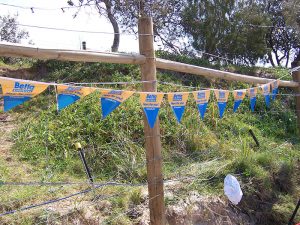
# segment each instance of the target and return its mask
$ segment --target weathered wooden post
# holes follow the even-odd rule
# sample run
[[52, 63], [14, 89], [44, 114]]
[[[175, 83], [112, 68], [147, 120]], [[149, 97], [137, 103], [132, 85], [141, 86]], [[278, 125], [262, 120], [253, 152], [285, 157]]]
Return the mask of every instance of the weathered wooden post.
[[[145, 143], [147, 163], [147, 175], [149, 198], [150, 219], [151, 225], [160, 225], [165, 224], [165, 211], [164, 198], [163, 181], [162, 168], [161, 145], [160, 134], [159, 121], [158, 117], [154, 127], [152, 130], [149, 126], [145, 114], [144, 116], [144, 123]], [[156, 80], [156, 67], [154, 46], [153, 25], [152, 18], [148, 17], [143, 17], [139, 19], [138, 27], [139, 39], [139, 46], [140, 54], [146, 57], [145, 63], [141, 65], [141, 73], [143, 81], [151, 81]], [[157, 92], [157, 83], [156, 82], [152, 83], [143, 83], [143, 91], [148, 92]]]
[[[294, 89], [296, 94], [297, 94], [296, 99], [296, 112], [298, 124], [298, 129], [300, 134], [300, 86], [299, 86]], [[293, 72], [292, 74], [293, 78], [294, 81], [299, 83], [300, 85], [300, 69], [297, 69], [299, 70]], [[300, 61], [296, 62], [293, 62], [292, 67], [299, 67], [300, 65]]]

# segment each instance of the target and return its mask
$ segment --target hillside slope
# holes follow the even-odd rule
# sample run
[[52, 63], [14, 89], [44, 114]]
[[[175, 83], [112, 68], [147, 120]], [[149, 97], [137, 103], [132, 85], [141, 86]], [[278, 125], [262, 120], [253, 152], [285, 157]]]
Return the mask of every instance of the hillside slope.
[[[299, 186], [300, 142], [296, 124], [293, 95], [279, 95], [268, 111], [266, 108], [263, 99], [259, 98], [255, 113], [250, 113], [248, 108], [249, 100], [245, 100], [237, 113], [232, 112], [233, 100], [230, 99], [224, 119], [219, 119], [216, 101], [210, 101], [205, 120], [200, 119], [194, 101], [190, 98], [181, 124], [178, 125], [168, 104], [165, 100], [160, 111], [164, 174], [165, 180], [171, 181], [178, 180], [179, 184], [166, 191], [166, 203], [168, 207], [169, 223], [177, 224], [171, 220], [178, 216], [183, 222], [197, 214], [197, 210], [189, 216], [186, 211], [193, 206], [189, 199], [192, 193], [199, 193], [195, 204], [208, 196], [210, 206], [221, 197], [221, 202], [226, 199], [223, 194], [223, 180], [227, 173], [233, 174], [241, 181], [244, 197], [238, 208], [232, 209], [248, 214], [248, 223], [261, 224], [286, 224], [300, 193]], [[54, 90], [50, 88], [43, 94], [9, 113], [14, 116], [18, 116], [18, 126], [13, 136], [15, 144], [11, 151], [21, 161], [32, 166], [33, 170], [40, 175], [40, 180], [36, 174], [33, 178], [45, 182], [85, 180], [85, 174], [79, 157], [74, 149], [74, 143], [78, 141], [84, 146], [88, 164], [97, 183], [110, 180], [126, 183], [140, 184], [146, 182], [146, 176], [142, 112], [137, 95], [133, 96], [124, 103], [105, 120], [101, 120], [101, 107], [99, 103], [99, 94], [95, 93], [65, 109], [60, 114], [56, 113]], [[63, 82], [99, 82], [140, 80], [139, 67], [133, 66], [93, 63], [78, 63], [50, 61], [42, 62], [37, 61], [27, 70], [31, 79], [41, 80]], [[121, 196], [109, 200], [111, 211], [103, 223], [112, 224], [133, 224], [138, 221], [142, 222], [144, 213], [134, 213], [132, 208], [145, 207], [148, 203], [143, 196], [144, 188], [134, 188], [130, 191], [124, 188]], [[157, 78], [161, 81], [173, 83], [183, 86], [160, 83], [158, 87], [161, 92], [195, 90], [184, 86], [236, 88], [245, 88], [250, 86], [240, 83], [229, 83], [222, 81], [208, 80], [200, 77], [160, 71]], [[288, 71], [281, 69], [276, 70], [255, 68], [255, 69], [227, 67], [223, 69], [277, 77], [287, 75]], [[140, 84], [132, 85], [108, 85], [104, 86], [117, 89], [141, 90]], [[41, 210], [36, 213], [26, 214], [32, 223], [41, 217]], [[179, 57], [175, 60], [199, 64], [207, 63], [191, 59]], [[249, 129], [253, 130], [260, 143], [258, 148], [249, 133]], [[104, 189], [97, 194], [114, 193], [116, 189]], [[6, 199], [1, 199], [2, 209], [7, 209]], [[230, 207], [226, 203], [220, 203], [217, 207]], [[11, 176], [5, 176], [2, 181], [11, 181]], [[288, 90], [281, 89], [280, 93], [292, 93]], [[1, 75], [10, 76], [10, 72], [6, 71]], [[11, 221], [22, 221], [11, 216]], [[217, 214], [211, 213], [210, 219]], [[23, 201], [22, 206], [30, 202]], [[121, 215], [117, 219], [112, 221], [117, 215]], [[235, 222], [231, 224], [238, 224], [242, 221]], [[76, 187], [70, 190], [80, 190]], [[180, 207], [181, 214], [176, 207]]]

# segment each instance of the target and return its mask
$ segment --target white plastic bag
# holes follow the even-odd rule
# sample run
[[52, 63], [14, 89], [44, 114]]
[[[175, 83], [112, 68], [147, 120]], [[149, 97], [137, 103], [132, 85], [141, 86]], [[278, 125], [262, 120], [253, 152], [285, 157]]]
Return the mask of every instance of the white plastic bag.
[[229, 174], [225, 177], [224, 182], [224, 192], [225, 194], [231, 202], [235, 205], [236, 205], [240, 202], [243, 195], [242, 191], [240, 187], [240, 185], [237, 179], [233, 176]]

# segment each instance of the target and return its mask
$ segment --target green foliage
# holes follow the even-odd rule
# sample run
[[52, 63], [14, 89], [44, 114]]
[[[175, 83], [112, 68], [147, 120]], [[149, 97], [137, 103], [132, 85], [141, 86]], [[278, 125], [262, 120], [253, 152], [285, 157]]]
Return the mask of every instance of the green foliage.
[[[182, 22], [186, 33], [192, 36], [192, 45], [197, 50], [204, 50], [205, 52], [226, 57], [242, 64], [252, 64], [254, 65], [259, 58], [263, 58], [266, 53], [265, 39], [265, 30], [259, 29], [250, 29], [245, 23], [259, 22], [254, 20], [263, 20], [258, 16], [259, 12], [253, 12], [253, 8], [248, 7], [239, 0], [239, 4], [232, 0], [230, 1], [188, 1], [188, 5], [184, 9], [182, 15]], [[205, 58], [214, 58], [210, 56], [204, 55]], [[250, 17], [256, 15], [255, 19]], [[217, 62], [221, 59], [215, 58]], [[247, 21], [243, 20], [248, 16]]]
[[[10, 16], [12, 15], [0, 15], [0, 41], [3, 41], [15, 43], [19, 43], [23, 40], [28, 38], [29, 36], [28, 32], [24, 30], [20, 30], [18, 26], [18, 15]], [[6, 63], [14, 63], [23, 60], [18, 59], [14, 59], [10, 57], [0, 57], [0, 61], [2, 61]]]
[[130, 199], [131, 205], [132, 203], [135, 207], [136, 206], [142, 203], [143, 201], [141, 190], [142, 189], [135, 189], [137, 190], [133, 190], [130, 194]]
[[88, 63], [66, 62], [54, 60], [49, 60], [45, 61], [39, 60], [33, 65], [33, 70], [38, 71], [44, 71], [45, 75], [42, 77], [46, 80], [50, 80], [60, 82], [96, 82], [125, 81], [129, 81], [133, 80], [140, 79], [139, 74], [139, 67], [134, 65], [108, 64], [110, 63]]
[[29, 36], [28, 32], [27, 32], [23, 30], [19, 30], [17, 24], [17, 16], [13, 16], [7, 15], [5, 16], [0, 16], [0, 41], [4, 41], [16, 43], [21, 43], [19, 42], [23, 39], [27, 39]]
[[[286, 184], [294, 188], [295, 165], [300, 157], [298, 150], [300, 146], [294, 110], [295, 105], [293, 97], [287, 96], [278, 96], [276, 101], [272, 101], [271, 109], [266, 109], [263, 97], [259, 96], [255, 113], [249, 113], [249, 100], [246, 98], [236, 113], [232, 112], [234, 98], [230, 97], [225, 114], [224, 119], [219, 119], [217, 105], [212, 94], [204, 120], [200, 119], [194, 100], [190, 96], [181, 125], [178, 124], [166, 99], [164, 99], [159, 115], [162, 140], [163, 170], [165, 179], [189, 176], [194, 177], [192, 181], [179, 191], [183, 196], [185, 191], [198, 190], [202, 193], [221, 193], [223, 186], [223, 180], [226, 174], [231, 173], [236, 174], [242, 182], [246, 203], [251, 201], [257, 190], [262, 187], [266, 189], [263, 194], [267, 201], [275, 201], [274, 211], [284, 212], [293, 203], [279, 200], [278, 195], [294, 196], [296, 192], [293, 188], [288, 189]], [[14, 147], [15, 152], [24, 160], [45, 172], [41, 179], [50, 180], [55, 179], [55, 174], [63, 174], [80, 179], [85, 178], [84, 169], [74, 146], [74, 142], [79, 142], [83, 145], [88, 163], [96, 180], [119, 180], [125, 182], [146, 182], [146, 175], [143, 124], [143, 115], [137, 94], [133, 96], [121, 105], [105, 119], [101, 119], [101, 106], [99, 102], [99, 93], [94, 93], [88, 96], [58, 113], [56, 112], [54, 92], [50, 90], [13, 111], [24, 115], [19, 120], [22, 124], [14, 136], [16, 143]], [[139, 67], [96, 63], [59, 63], [55, 61], [38, 62], [37, 66], [44, 65], [49, 73], [44, 80], [58, 80], [62, 82], [80, 81], [116, 81], [139, 80]], [[208, 87], [247, 88], [248, 86], [240, 83], [214, 82], [196, 76], [189, 79], [186, 75], [183, 80], [178, 74], [161, 71], [158, 75], [159, 80], [180, 84]], [[113, 216], [128, 208], [129, 204], [138, 205], [142, 200], [140, 190], [136, 190], [125, 197], [115, 198], [112, 203], [116, 211], [107, 219], [108, 223], [125, 223], [131, 220], [126, 216], [114, 220]], [[286, 70], [259, 69], [237, 68], [232, 66], [226, 68], [231, 71], [242, 70], [250, 73], [271, 74], [275, 77], [280, 77], [287, 74]], [[174, 91], [183, 91], [189, 88], [180, 87], [164, 84], [159, 84], [158, 89], [165, 92]], [[177, 60], [189, 63], [204, 63], [191, 58], [178, 56]], [[249, 134], [249, 129], [253, 130], [260, 143], [260, 148], [256, 147], [255, 143]], [[131, 90], [140, 89], [140, 85], [133, 85], [126, 88]], [[163, 58], [175, 57], [164, 52], [160, 52]], [[180, 197], [175, 196], [169, 203], [175, 203]], [[256, 205], [244, 207], [255, 211]], [[120, 86], [108, 86], [114, 88], [125, 88]], [[281, 91], [289, 93], [286, 89]], [[247, 195], [252, 197], [247, 200]]]
[[[224, 1], [220, 0], [216, 1], [210, 1], [188, 1], [182, 11], [182, 25], [187, 35], [192, 37], [191, 43], [194, 49], [230, 59], [237, 64], [255, 65], [259, 61], [271, 63], [273, 67], [278, 66], [283, 66], [287, 67], [291, 55], [293, 55], [292, 51], [296, 51], [296, 56], [299, 48], [299, 38], [297, 36], [295, 27], [287, 27], [284, 12], [283, 1], [232, 1], [234, 0]], [[208, 55], [204, 54], [203, 57], [215, 61], [222, 61], [227, 64], [226, 59], [219, 58], [212, 55]]]

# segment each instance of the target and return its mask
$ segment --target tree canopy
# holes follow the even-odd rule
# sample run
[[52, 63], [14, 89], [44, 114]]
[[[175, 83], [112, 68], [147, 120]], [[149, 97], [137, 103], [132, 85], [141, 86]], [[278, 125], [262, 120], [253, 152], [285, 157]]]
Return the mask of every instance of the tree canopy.
[[17, 16], [3, 15], [5, 16], [0, 16], [0, 41], [5, 41], [15, 43], [20, 43], [22, 39], [27, 39], [29, 36], [28, 32], [19, 29], [17, 25]]
[[298, 48], [299, 44], [299, 40], [294, 29], [287, 26], [284, 14], [283, 1], [273, 0], [240, 1], [228, 0], [225, 1], [219, 0], [212, 1], [208, 0], [188, 0], [187, 6], [183, 10], [182, 16], [183, 20], [182, 25], [186, 33], [191, 36], [191, 43], [193, 48], [217, 55], [221, 55], [232, 60], [237, 63], [246, 64], [254, 64], [259, 60], [263, 62], [268, 62], [275, 66], [288, 66], [289, 58], [294, 49]]
[[[299, 0], [288, 0], [286, 1], [278, 0], [186, 0], [182, 1], [178, 0], [169, 1], [161, 0], [149, 1], [151, 0], [116, 0], [112, 1], [106, 0], [77, 0], [77, 5], [82, 6], [88, 5], [96, 8], [100, 15], [107, 17], [113, 26], [115, 35], [112, 47], [112, 51], [117, 51], [119, 46], [120, 36], [120, 27], [124, 32], [128, 31], [137, 33], [137, 21], [140, 16], [149, 16], [153, 17], [155, 40], [162, 44], [163, 49], [179, 53], [185, 53], [194, 54], [198, 51], [209, 54], [196, 54], [212, 61], [220, 61], [227, 62], [226, 58], [236, 64], [242, 64], [253, 65], [258, 62], [269, 63], [273, 66], [287, 66], [291, 60], [291, 56], [296, 56], [300, 54], [299, 47]], [[67, 1], [71, 5], [76, 4], [71, 0]]]

